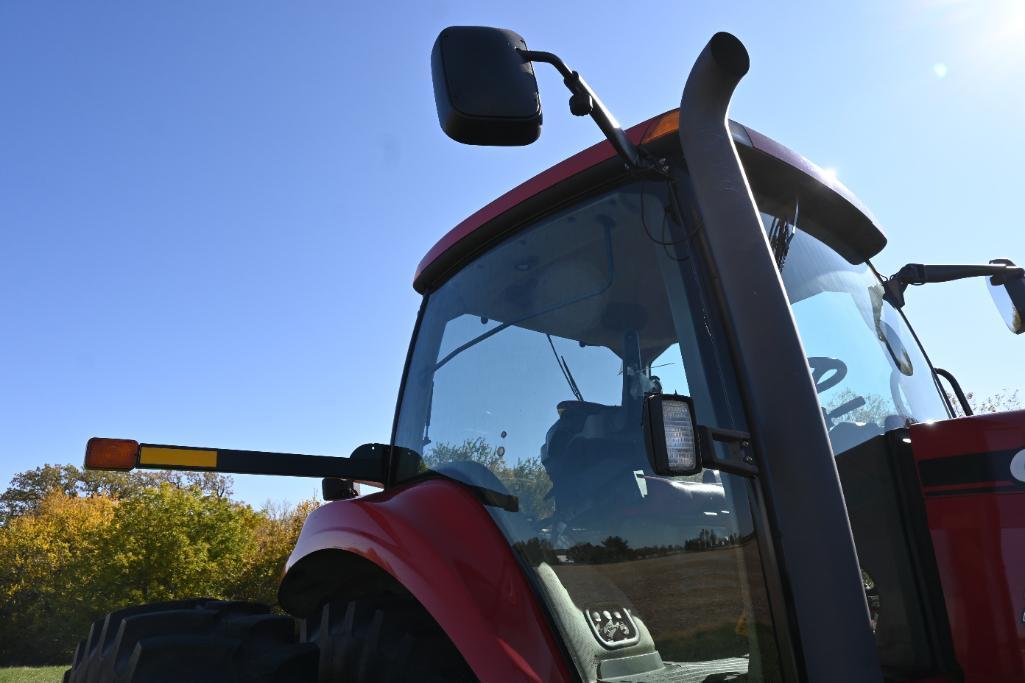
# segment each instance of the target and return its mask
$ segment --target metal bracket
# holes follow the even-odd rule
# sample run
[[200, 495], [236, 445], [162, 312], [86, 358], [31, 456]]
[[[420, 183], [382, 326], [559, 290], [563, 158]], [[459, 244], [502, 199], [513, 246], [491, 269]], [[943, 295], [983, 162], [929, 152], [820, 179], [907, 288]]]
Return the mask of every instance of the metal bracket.
[[516, 48], [517, 52], [525, 61], [547, 63], [555, 67], [563, 78], [564, 83], [571, 93], [569, 104], [571, 113], [576, 116], [590, 115], [630, 170], [644, 170], [652, 167], [651, 163], [641, 155], [639, 149], [627, 136], [618, 122], [578, 72], [572, 70], [556, 55], [551, 52], [527, 50]]
[[[751, 435], [746, 432], [722, 429], [698, 425], [697, 430], [701, 447], [702, 463], [705, 468], [713, 469], [748, 477], [758, 476], [759, 472], [751, 446]], [[725, 449], [716, 448], [716, 442], [725, 444]]]

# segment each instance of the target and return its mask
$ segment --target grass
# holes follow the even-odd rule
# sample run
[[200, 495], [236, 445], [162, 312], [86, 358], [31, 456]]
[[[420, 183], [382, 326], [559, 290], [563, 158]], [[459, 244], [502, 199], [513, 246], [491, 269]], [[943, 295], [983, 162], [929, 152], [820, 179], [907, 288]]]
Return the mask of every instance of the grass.
[[69, 666], [64, 665], [60, 666], [0, 668], [0, 683], [61, 683], [64, 672]]

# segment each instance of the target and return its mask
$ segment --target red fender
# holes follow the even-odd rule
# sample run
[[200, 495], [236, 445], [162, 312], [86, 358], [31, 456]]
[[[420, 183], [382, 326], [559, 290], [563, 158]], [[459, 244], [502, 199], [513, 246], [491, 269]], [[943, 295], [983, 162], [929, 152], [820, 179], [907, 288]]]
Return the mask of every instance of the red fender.
[[911, 425], [910, 436], [922, 489], [957, 658], [964, 671], [966, 683], [993, 683], [1025, 680], [1025, 410]]
[[478, 499], [464, 488], [449, 481], [434, 479], [359, 498], [329, 503], [311, 513], [286, 566], [286, 575], [302, 559], [320, 550], [342, 550], [373, 562], [409, 590], [445, 631], [479, 679], [490, 682], [570, 681], [575, 679], [559, 647], [558, 642], [508, 542]]

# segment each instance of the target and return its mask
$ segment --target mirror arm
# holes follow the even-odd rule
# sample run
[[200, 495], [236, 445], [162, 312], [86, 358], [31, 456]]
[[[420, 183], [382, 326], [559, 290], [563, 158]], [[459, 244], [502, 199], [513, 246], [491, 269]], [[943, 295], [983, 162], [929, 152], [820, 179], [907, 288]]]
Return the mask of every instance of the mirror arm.
[[572, 94], [569, 102], [571, 112], [577, 116], [590, 115], [621, 158], [632, 171], [653, 168], [653, 164], [642, 158], [639, 149], [627, 136], [616, 120], [591, 88], [576, 71], [571, 70], [558, 56], [549, 52], [517, 49], [517, 53], [526, 61], [546, 63], [552, 65], [562, 75], [564, 83]]
[[909, 285], [919, 285], [953, 281], [972, 277], [989, 276], [1000, 283], [1007, 278], [1019, 278], [1025, 276], [1025, 269], [1011, 265], [998, 264], [960, 265], [929, 265], [912, 263], [904, 266], [895, 274], [884, 280], [884, 299], [896, 308], [902, 308], [905, 303], [904, 293]]

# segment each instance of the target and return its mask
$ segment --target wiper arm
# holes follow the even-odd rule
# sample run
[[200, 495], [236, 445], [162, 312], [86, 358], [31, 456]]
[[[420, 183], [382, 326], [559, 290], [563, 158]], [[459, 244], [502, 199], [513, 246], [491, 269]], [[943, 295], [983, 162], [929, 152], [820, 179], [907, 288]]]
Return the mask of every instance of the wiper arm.
[[572, 392], [578, 401], [584, 402], [582, 395], [575, 381], [564, 356], [560, 356], [555, 348], [554, 343], [550, 334], [545, 334], [558, 364]]

